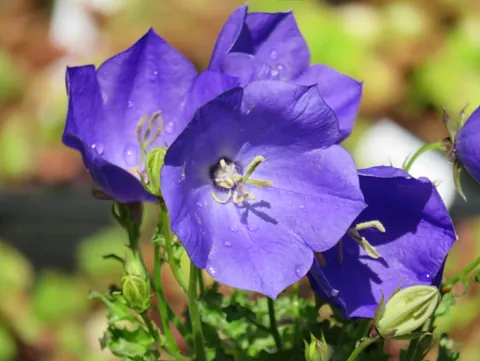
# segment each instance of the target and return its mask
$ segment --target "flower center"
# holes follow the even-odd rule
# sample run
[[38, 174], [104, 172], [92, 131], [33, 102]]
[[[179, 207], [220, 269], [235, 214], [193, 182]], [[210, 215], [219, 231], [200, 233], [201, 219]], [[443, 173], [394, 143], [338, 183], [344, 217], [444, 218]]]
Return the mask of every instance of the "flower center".
[[261, 188], [271, 186], [273, 182], [251, 179], [250, 177], [258, 166], [266, 159], [260, 156], [256, 156], [248, 166], [244, 175], [241, 174], [242, 172], [241, 166], [237, 164], [228, 158], [224, 157], [219, 160], [210, 170], [210, 176], [216, 188], [228, 192], [226, 199], [220, 199], [215, 192], [212, 192], [213, 199], [219, 203], [227, 203], [232, 199], [233, 203], [239, 204], [247, 200], [252, 200], [256, 197], [251, 193], [247, 191], [245, 185], [248, 184]]

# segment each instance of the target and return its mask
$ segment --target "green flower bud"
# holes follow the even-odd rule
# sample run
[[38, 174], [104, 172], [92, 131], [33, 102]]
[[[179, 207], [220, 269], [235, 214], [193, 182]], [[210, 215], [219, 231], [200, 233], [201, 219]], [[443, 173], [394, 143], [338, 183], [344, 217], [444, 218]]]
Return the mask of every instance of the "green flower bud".
[[375, 319], [375, 324], [379, 334], [383, 337], [401, 337], [410, 334], [424, 324], [433, 314], [440, 300], [441, 296], [437, 287], [420, 285], [405, 288], [393, 294], [385, 305], [383, 298], [377, 309]]
[[316, 339], [312, 333], [311, 335], [311, 342], [309, 343], [305, 342], [305, 361], [328, 361], [330, 357], [330, 350], [328, 345], [325, 340], [323, 333], [320, 340]]
[[164, 159], [167, 149], [162, 147], [158, 147], [153, 149], [149, 151], [146, 157], [145, 165], [146, 177], [144, 175], [142, 178], [142, 183], [145, 189], [156, 196], [161, 197], [160, 180], [160, 172], [162, 167], [164, 163]]
[[141, 276], [135, 275], [125, 275], [121, 281], [122, 294], [129, 307], [139, 313], [146, 311], [151, 305], [151, 288], [149, 279]]
[[143, 265], [138, 256], [132, 258], [127, 260], [124, 265], [125, 274], [122, 278], [121, 283], [122, 295], [130, 308], [140, 313], [145, 311], [151, 306], [151, 286], [149, 277], [146, 273]]

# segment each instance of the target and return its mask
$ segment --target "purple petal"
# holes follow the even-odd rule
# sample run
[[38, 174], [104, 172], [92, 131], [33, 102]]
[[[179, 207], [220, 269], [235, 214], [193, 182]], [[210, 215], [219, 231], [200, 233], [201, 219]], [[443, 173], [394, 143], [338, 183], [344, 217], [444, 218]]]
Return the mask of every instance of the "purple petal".
[[308, 68], [310, 60], [310, 55], [308, 47], [299, 30], [296, 22], [291, 12], [273, 13], [254, 13], [246, 14], [247, 7], [243, 6], [235, 11], [226, 23], [220, 35], [216, 45], [209, 69], [223, 72], [239, 78], [242, 85], [254, 80], [289, 80], [298, 76]]
[[198, 108], [222, 93], [237, 86], [239, 82], [236, 78], [220, 73], [208, 70], [205, 70], [196, 77], [189, 91], [184, 111], [183, 118], [190, 121], [193, 117]]
[[[243, 5], [235, 10], [231, 15], [224, 25], [217, 39], [210, 63], [209, 69], [215, 71], [220, 71], [223, 62], [223, 58], [228, 54], [237, 41], [241, 41], [245, 36], [241, 36], [241, 31], [248, 31], [244, 22], [247, 15], [248, 7], [247, 5]], [[248, 33], [246, 37], [249, 41]]]
[[[83, 150], [83, 142], [90, 145], [94, 144], [95, 134], [93, 124], [105, 127], [106, 119], [103, 108], [103, 104], [94, 66], [91, 65], [76, 67], [68, 67], [66, 73], [66, 82], [69, 101], [65, 127], [62, 139], [64, 143], [68, 146], [81, 151]], [[79, 138], [84, 140], [79, 142]]]
[[[299, 75], [308, 68], [310, 61], [310, 55], [308, 47], [299, 29], [292, 11], [280, 13], [251, 13], [247, 15], [246, 22], [247, 26], [250, 31], [254, 52], [257, 57], [274, 69], [280, 66], [290, 78], [294, 78]], [[244, 51], [233, 46], [232, 52]]]
[[[398, 174], [390, 178], [385, 177], [387, 167], [377, 167], [365, 171], [370, 175], [360, 175], [360, 184], [368, 207], [358, 218], [355, 223], [378, 220], [385, 226], [386, 234], [374, 229], [368, 229], [360, 232], [377, 250], [382, 257], [378, 259], [371, 258], [348, 236], [342, 237], [342, 249], [343, 260], [340, 260], [340, 250], [338, 246], [324, 253], [326, 267], [313, 266], [312, 275], [323, 273], [333, 287], [339, 291], [338, 296], [330, 299], [342, 307], [348, 317], [373, 317], [376, 308], [383, 294], [388, 299], [396, 289], [414, 285], [437, 285], [441, 278], [441, 272], [447, 255], [456, 239], [455, 231], [447, 210], [433, 184], [425, 179], [417, 179]], [[311, 277], [315, 291], [322, 293], [320, 288]], [[374, 176], [377, 169], [380, 177]]]
[[[359, 187], [355, 166], [349, 154], [339, 146], [332, 145], [338, 134], [337, 123], [315, 88], [311, 88], [273, 81], [251, 83], [242, 93], [241, 87], [231, 90], [202, 107], [188, 126], [168, 150], [161, 176], [162, 192], [171, 216], [171, 227], [182, 242], [193, 262], [200, 268], [206, 268], [213, 277], [230, 286], [261, 292], [273, 298], [285, 288], [305, 275], [312, 263], [314, 250], [326, 250], [334, 245], [365, 206]], [[233, 159], [244, 171], [255, 156], [263, 156], [267, 159], [255, 170], [252, 178], [272, 181], [274, 185], [262, 189], [249, 185], [244, 186], [257, 198], [245, 204], [220, 203], [213, 199], [212, 193], [223, 199], [228, 194], [216, 188], [210, 176], [211, 168], [221, 159]]]
[[109, 155], [106, 150], [104, 157], [110, 161], [122, 167], [128, 167], [133, 166], [125, 153], [139, 153], [140, 149], [136, 136], [137, 127], [140, 119], [145, 116], [150, 116], [155, 112], [160, 111], [164, 130], [159, 138], [155, 143], [156, 146], [170, 144], [183, 129], [189, 121], [181, 116], [187, 94], [196, 75], [193, 65], [179, 52], [173, 48], [153, 31], [149, 30], [143, 37], [127, 50], [111, 58], [101, 65], [97, 72], [97, 76], [100, 86], [106, 114], [109, 120], [108, 127], [98, 127], [95, 131], [105, 144], [105, 148], [109, 145], [114, 148], [117, 156]]
[[334, 145], [325, 149], [316, 149], [305, 152], [301, 147], [285, 147], [280, 154], [276, 148], [276, 154], [272, 152], [269, 146], [260, 145], [238, 153], [237, 158], [245, 168], [255, 156], [269, 154], [265, 161], [258, 167], [252, 178], [271, 181], [273, 186], [260, 189], [250, 189], [256, 198], [252, 205], [252, 213], [261, 212], [266, 222], [274, 220], [293, 232], [299, 237], [312, 249], [316, 252], [321, 252], [329, 249], [335, 245], [359, 214], [365, 209], [366, 205], [360, 190], [355, 164], [350, 154], [340, 146]]
[[317, 85], [320, 94], [335, 113], [338, 119], [341, 135], [340, 141], [349, 136], [352, 130], [355, 120], [357, 116], [360, 104], [362, 91], [362, 83], [325, 65], [316, 64], [311, 66], [307, 70], [294, 80], [295, 83], [303, 85]]
[[476, 180], [480, 182], [480, 146], [478, 140], [480, 136], [480, 107], [478, 107], [470, 116], [462, 127], [458, 132], [455, 139], [455, 152], [457, 158], [467, 169]]

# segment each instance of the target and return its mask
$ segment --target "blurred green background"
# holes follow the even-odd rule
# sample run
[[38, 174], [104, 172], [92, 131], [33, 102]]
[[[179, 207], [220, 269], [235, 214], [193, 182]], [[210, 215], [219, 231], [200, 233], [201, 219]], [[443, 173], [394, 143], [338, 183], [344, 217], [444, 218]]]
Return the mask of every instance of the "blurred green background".
[[[64, 75], [65, 65], [97, 64], [133, 43], [151, 26], [200, 68], [206, 68], [218, 32], [231, 11], [244, 2], [233, 0], [0, 0], [0, 361], [13, 360], [110, 360], [112, 356], [97, 346], [106, 322], [103, 306], [87, 299], [88, 290], [102, 290], [120, 280], [121, 270], [116, 262], [101, 260], [104, 254], [125, 252], [126, 237], [109, 218], [109, 204], [90, 197], [91, 185], [79, 155], [61, 144], [66, 105]], [[455, 113], [469, 103], [471, 113], [480, 102], [480, 0], [364, 0], [352, 1], [302, 0], [251, 0], [250, 11], [279, 11], [293, 9], [302, 32], [309, 43], [314, 63], [325, 63], [365, 82], [360, 116], [353, 135], [345, 144], [351, 150], [361, 138], [361, 134], [381, 117], [389, 117], [426, 142], [435, 141], [447, 136], [440, 120], [441, 106]], [[480, 289], [472, 287], [458, 301], [451, 314], [440, 321], [440, 331], [448, 330], [463, 348], [462, 360], [478, 361], [480, 353]], [[448, 275], [452, 275], [480, 254], [480, 224], [476, 208], [462, 213], [456, 220], [459, 238], [445, 270]], [[148, 240], [154, 228], [154, 213], [147, 208], [144, 249], [145, 257], [150, 261], [152, 254]], [[175, 309], [182, 310], [184, 300], [178, 288], [171, 286], [168, 293]], [[400, 346], [391, 344], [392, 354]], [[171, 279], [167, 271], [164, 275], [167, 282]]]

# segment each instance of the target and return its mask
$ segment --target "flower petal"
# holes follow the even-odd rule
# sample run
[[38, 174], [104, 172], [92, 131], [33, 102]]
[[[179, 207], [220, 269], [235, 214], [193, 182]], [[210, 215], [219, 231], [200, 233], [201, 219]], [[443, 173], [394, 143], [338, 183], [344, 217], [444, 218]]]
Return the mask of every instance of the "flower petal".
[[[244, 22], [247, 15], [248, 7], [246, 4], [236, 9], [230, 16], [224, 25], [217, 39], [209, 66], [209, 69], [215, 71], [221, 71], [221, 67], [223, 62], [223, 59], [228, 53], [237, 41], [241, 41], [241, 39], [245, 39], [245, 36], [240, 35], [242, 31], [248, 31]], [[246, 37], [249, 40], [248, 34]]]
[[[98, 125], [102, 128], [106, 127], [102, 100], [99, 85], [96, 76], [95, 67], [92, 65], [76, 67], [68, 67], [66, 73], [66, 81], [68, 96], [68, 109], [64, 131], [62, 139], [65, 145], [83, 152], [84, 142], [88, 145], [94, 144], [95, 139], [94, 124]], [[84, 140], [79, 142], [79, 138]]]
[[193, 117], [198, 108], [222, 93], [237, 86], [239, 83], [237, 79], [228, 75], [208, 70], [205, 70], [196, 77], [189, 91], [184, 111], [183, 118], [190, 121]]
[[[187, 94], [196, 75], [196, 71], [193, 65], [179, 52], [172, 47], [151, 29], [131, 47], [106, 61], [97, 71], [97, 75], [110, 127], [103, 129], [103, 135], [102, 139], [106, 142], [105, 138], [114, 138], [121, 146], [128, 147], [133, 151], [139, 152], [140, 147], [136, 138], [136, 133], [139, 120], [145, 116], [150, 116], [155, 112], [160, 111], [163, 123], [164, 131], [154, 145], [161, 145], [170, 144], [183, 129], [190, 119], [183, 119], [181, 116]], [[105, 158], [115, 163], [114, 159], [109, 159], [106, 151]], [[122, 154], [123, 148], [116, 152]], [[125, 164], [128, 168], [132, 164]]]
[[[325, 251], [336, 245], [354, 220], [366, 207], [359, 185], [355, 164], [350, 154], [337, 144], [325, 149], [317, 149], [305, 152], [301, 148], [285, 147], [280, 155], [266, 158], [264, 162], [253, 172], [252, 178], [271, 181], [273, 186], [260, 189], [247, 185], [247, 190], [257, 197], [251, 203], [251, 218], [259, 217], [266, 223], [278, 223], [291, 230], [316, 252]], [[237, 158], [244, 167], [256, 156], [271, 153], [269, 149], [259, 146], [240, 152]]]
[[458, 159], [467, 169], [476, 180], [480, 182], [480, 149], [478, 141], [480, 134], [480, 107], [478, 107], [470, 116], [462, 127], [461, 127], [456, 136], [455, 143], [455, 154]]
[[[294, 78], [299, 75], [308, 68], [310, 61], [310, 55], [308, 47], [299, 29], [292, 12], [271, 13], [251, 13], [247, 15], [246, 22], [251, 37], [254, 54], [263, 61], [271, 66], [272, 69], [281, 65], [290, 78]], [[247, 52], [236, 44], [232, 49], [232, 52]]]
[[[414, 285], [438, 285], [446, 256], [456, 239], [454, 228], [448, 213], [434, 185], [427, 179], [415, 179], [398, 173], [390, 178], [385, 177], [389, 167], [376, 167], [365, 171], [370, 175], [360, 175], [360, 182], [368, 207], [356, 220], [355, 224], [375, 220], [381, 221], [386, 230], [385, 234], [373, 228], [359, 231], [376, 249], [382, 257], [378, 259], [371, 258], [348, 236], [343, 237], [341, 249], [337, 246], [323, 254], [327, 267], [312, 267], [312, 274], [320, 272], [324, 274], [332, 286], [339, 291], [337, 298], [329, 298], [341, 306], [348, 317], [373, 317], [376, 308], [383, 294], [388, 299], [396, 289]], [[311, 277], [313, 287], [318, 293], [323, 292]], [[377, 169], [380, 177], [374, 176]]]
[[295, 83], [303, 85], [317, 85], [320, 94], [328, 105], [332, 108], [338, 119], [341, 135], [340, 141], [349, 136], [352, 130], [355, 120], [357, 116], [360, 104], [363, 84], [350, 77], [335, 70], [325, 65], [316, 64], [309, 67], [307, 70], [294, 80]]
[[226, 23], [220, 35], [216, 45], [209, 69], [223, 72], [239, 78], [242, 85], [254, 80], [289, 80], [295, 78], [308, 68], [310, 60], [310, 54], [306, 43], [298, 28], [292, 12], [268, 13], [247, 13], [247, 5], [236, 10]]

